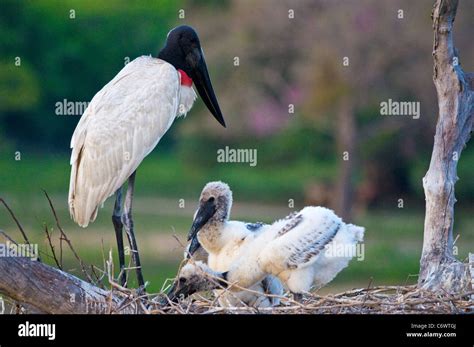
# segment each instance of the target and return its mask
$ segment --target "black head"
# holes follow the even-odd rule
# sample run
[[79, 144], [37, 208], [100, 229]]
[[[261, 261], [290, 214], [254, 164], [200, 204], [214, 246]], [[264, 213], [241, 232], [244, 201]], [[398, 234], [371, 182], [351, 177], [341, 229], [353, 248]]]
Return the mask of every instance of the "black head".
[[172, 29], [168, 34], [165, 45], [160, 52], [158, 56], [159, 58], [164, 60], [173, 65], [176, 69], [180, 69], [186, 72], [190, 77], [193, 70], [197, 65], [201, 50], [201, 47], [198, 35], [192, 27], [184, 25]]
[[158, 57], [173, 65], [177, 69], [183, 70], [193, 81], [201, 97], [209, 110], [220, 124], [226, 127], [225, 122], [212, 86], [200, 41], [196, 32], [191, 26], [182, 25], [171, 30], [168, 34], [165, 45], [159, 53]]

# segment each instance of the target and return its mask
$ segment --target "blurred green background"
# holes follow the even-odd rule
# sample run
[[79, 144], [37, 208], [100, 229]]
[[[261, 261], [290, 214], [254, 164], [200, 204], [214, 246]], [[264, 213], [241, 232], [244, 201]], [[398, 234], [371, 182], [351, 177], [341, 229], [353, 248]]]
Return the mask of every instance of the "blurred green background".
[[[228, 125], [227, 129], [221, 128], [199, 100], [185, 119], [179, 118], [138, 170], [134, 210], [136, 231], [146, 279], [152, 292], [160, 290], [165, 279], [174, 276], [183, 254], [183, 248], [173, 235], [184, 242], [202, 186], [210, 180], [222, 180], [230, 184], [234, 194], [233, 219], [270, 222], [308, 204], [329, 205], [346, 219], [366, 227], [365, 260], [352, 262], [324, 291], [333, 291], [372, 284], [402, 284], [416, 281], [423, 234], [424, 202], [421, 180], [428, 167], [437, 115], [437, 101], [432, 79], [432, 35], [430, 14], [433, 1], [266, 1], [79, 1], [2, 1], [0, 6], [0, 195], [12, 208], [32, 240], [48, 253], [44, 225], [51, 229], [57, 246], [58, 233], [42, 189], [51, 195], [64, 229], [85, 261], [103, 268], [103, 252], [117, 251], [111, 222], [112, 200], [108, 200], [95, 221], [85, 230], [70, 221], [67, 209], [67, 193], [69, 182], [69, 142], [80, 115], [55, 115], [56, 103], [65, 100], [87, 102], [130, 60], [145, 54], [156, 55], [172, 27], [182, 24], [193, 25], [200, 35], [214, 87]], [[462, 260], [473, 247], [474, 148], [468, 145], [459, 161], [454, 235], [458, 236], [458, 255]], [[464, 70], [473, 71], [474, 47], [472, 43], [474, 3], [461, 1], [455, 25], [455, 40]], [[258, 149], [258, 164], [253, 168], [247, 163], [217, 163], [217, 150], [225, 147]], [[380, 103], [388, 100], [421, 102], [421, 118], [380, 115]], [[21, 239], [16, 227], [4, 208], [0, 205], [0, 227], [17, 240]], [[66, 268], [81, 277], [80, 271], [70, 252], [64, 250]], [[350, 156], [348, 162], [342, 159], [346, 150]]]

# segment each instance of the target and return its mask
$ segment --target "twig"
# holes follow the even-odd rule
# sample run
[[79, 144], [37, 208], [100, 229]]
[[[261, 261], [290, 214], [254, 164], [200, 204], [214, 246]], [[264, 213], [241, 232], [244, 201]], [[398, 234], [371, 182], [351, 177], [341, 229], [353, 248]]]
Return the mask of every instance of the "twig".
[[176, 234], [173, 234], [172, 236], [178, 243], [183, 249], [187, 247], [180, 241], [180, 240]]
[[[31, 244], [22, 226], [9, 206], [3, 198], [0, 198], [0, 201], [5, 207], [8, 211], [10, 215], [16, 224], [21, 233], [25, 243], [29, 245]], [[38, 253], [36, 261], [41, 262], [41, 258], [40, 257]], [[12, 241], [6, 234], [7, 233], [2, 233], [8, 238]], [[15, 241], [14, 243], [17, 245], [18, 245]]]
[[100, 287], [100, 288], [105, 289], [105, 287], [101, 279], [97, 274], [95, 270], [95, 266], [92, 264], [90, 264], [91, 272], [94, 276], [96, 279], [95, 283]]
[[81, 267], [82, 271], [85, 275], [90, 283], [94, 283], [93, 279], [91, 277], [87, 271], [84, 263], [77, 253], [72, 245], [72, 244], [63, 230], [60, 224], [59, 219], [56, 212], [51, 200], [49, 196], [45, 190], [43, 190], [44, 193], [48, 201], [56, 222], [56, 224], [62, 236], [67, 243]]
[[5, 238], [9, 241], [17, 246], [18, 246], [18, 243], [11, 238], [7, 233], [6, 235], [6, 232], [0, 229], [0, 234], [4, 235]]
[[26, 244], [30, 244], [30, 243], [26, 234], [18, 219], [17, 219], [15, 215], [3, 198], [0, 198], [0, 201], [5, 207], [8, 211], [11, 217], [12, 217], [20, 231], [24, 240]]
[[61, 266], [63, 266], [63, 243], [64, 239], [62, 235], [62, 233], [59, 238], [60, 257], [59, 255], [59, 257]]
[[57, 266], [60, 270], [63, 270], [62, 266], [58, 260], [56, 256], [55, 249], [51, 239], [51, 237], [49, 233], [47, 224], [45, 222], [44, 225], [44, 229], [50, 248], [52, 252], [52, 256]]

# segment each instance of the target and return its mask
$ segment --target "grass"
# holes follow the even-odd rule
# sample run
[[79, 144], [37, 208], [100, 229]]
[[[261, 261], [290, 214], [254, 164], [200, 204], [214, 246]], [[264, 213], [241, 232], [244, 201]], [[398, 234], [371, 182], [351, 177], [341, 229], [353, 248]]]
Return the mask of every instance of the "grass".
[[[186, 197], [190, 194], [198, 195], [204, 184], [211, 180], [223, 180], [231, 185], [236, 195], [249, 200], [254, 199], [257, 190], [259, 200], [270, 202], [285, 196], [290, 196], [294, 199], [302, 199], [305, 184], [316, 179], [325, 179], [331, 176], [334, 170], [334, 165], [304, 161], [273, 169], [266, 166], [251, 167], [247, 164], [240, 163], [224, 165], [215, 165], [202, 167], [191, 162], [181, 161], [157, 149], [143, 161], [137, 174], [137, 194], [141, 196], [159, 197]], [[20, 160], [15, 160], [13, 151], [11, 157], [0, 155], [0, 192], [4, 193], [11, 192], [15, 197], [28, 198], [32, 193], [46, 189], [49, 194], [60, 194], [65, 192], [69, 185], [69, 175], [70, 171], [69, 158], [64, 155], [53, 155], [23, 154]], [[215, 160], [216, 153], [215, 152], [206, 154]], [[271, 169], [271, 175], [268, 174]]]

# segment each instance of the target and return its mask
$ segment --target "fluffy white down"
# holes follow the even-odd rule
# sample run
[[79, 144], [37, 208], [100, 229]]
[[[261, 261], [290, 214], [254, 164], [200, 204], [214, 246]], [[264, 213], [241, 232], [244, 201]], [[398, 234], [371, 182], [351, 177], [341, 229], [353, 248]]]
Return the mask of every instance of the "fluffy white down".
[[[274, 306], [280, 304], [280, 299], [276, 297], [269, 297], [264, 294], [279, 295], [283, 295], [283, 287], [280, 281], [275, 276], [268, 276], [262, 281], [248, 288], [254, 292], [246, 291], [241, 291], [213, 290], [218, 299], [219, 305], [223, 307], [236, 307], [249, 306], [259, 308]], [[222, 278], [222, 272], [214, 271], [202, 261], [193, 261], [187, 263], [181, 270], [179, 274], [179, 278], [186, 278], [189, 284], [191, 282], [202, 290], [209, 290], [211, 286], [209, 279], [204, 275], [207, 274], [215, 278]]]
[[[263, 294], [268, 294], [282, 296], [285, 289], [279, 279], [273, 276], [269, 275], [259, 282], [254, 284], [248, 288], [254, 292], [261, 293], [262, 295], [246, 291], [232, 291], [214, 290], [214, 293], [218, 300], [219, 305], [223, 307], [234, 307], [249, 306], [258, 308], [274, 306], [280, 304], [280, 299], [276, 297], [268, 297]], [[208, 265], [209, 254], [203, 247], [199, 247], [197, 251], [193, 255], [193, 261], [185, 265], [182, 269], [179, 276], [190, 277], [197, 271], [204, 271], [216, 277], [223, 272], [213, 271]], [[238, 254], [238, 248], [232, 256], [224, 258], [226, 266], [218, 268], [228, 268], [233, 260]], [[186, 259], [190, 243], [183, 254]], [[216, 259], [214, 256], [213, 262], [214, 264]]]
[[[248, 288], [252, 292], [243, 290], [237, 291], [230, 291], [214, 290], [215, 294], [218, 299], [219, 305], [223, 307], [234, 307], [249, 306], [259, 308], [270, 307], [278, 305], [280, 302], [280, 298], [265, 296], [265, 294], [277, 295], [279, 296], [283, 295], [284, 287], [278, 278], [268, 275], [264, 279]], [[262, 294], [256, 294], [254, 292], [260, 293]]]
[[[298, 293], [308, 292], [313, 288], [318, 288], [330, 282], [340, 271], [346, 267], [355, 254], [340, 256], [333, 256], [326, 253], [326, 248], [339, 245], [350, 248], [363, 240], [364, 228], [344, 223], [333, 211], [326, 208], [309, 206], [297, 213], [270, 225], [265, 225], [256, 231], [248, 231], [245, 223], [236, 221], [226, 221], [221, 227], [217, 237], [213, 236], [213, 245], [205, 244], [212, 250], [209, 254], [209, 266], [215, 271], [228, 271], [228, 281], [237, 282], [240, 286], [249, 288], [266, 276], [270, 274], [278, 277], [291, 292]], [[200, 236], [200, 240], [205, 240], [205, 236]], [[203, 230], [199, 233], [205, 233], [210, 231]]]

